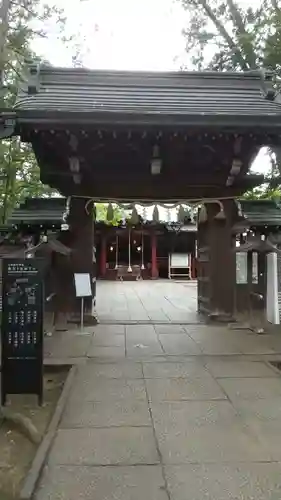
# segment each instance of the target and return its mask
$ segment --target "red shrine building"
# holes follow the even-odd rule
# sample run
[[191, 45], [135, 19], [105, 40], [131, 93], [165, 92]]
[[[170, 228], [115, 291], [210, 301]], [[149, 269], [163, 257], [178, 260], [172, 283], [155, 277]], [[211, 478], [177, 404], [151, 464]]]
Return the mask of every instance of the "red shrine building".
[[[196, 243], [197, 227], [196, 222], [189, 211], [181, 206], [171, 207], [155, 205], [151, 217], [147, 216], [148, 207], [140, 207], [139, 211], [144, 213], [144, 217], [138, 214], [134, 205], [133, 208], [133, 216], [122, 220], [117, 226], [113, 226], [103, 221], [96, 220], [96, 245], [97, 277], [103, 279], [127, 279], [148, 279], [169, 278], [194, 279], [196, 275]], [[126, 208], [132, 209], [132, 204]], [[174, 221], [171, 213], [174, 212]], [[156, 215], [156, 220], [152, 218]]]

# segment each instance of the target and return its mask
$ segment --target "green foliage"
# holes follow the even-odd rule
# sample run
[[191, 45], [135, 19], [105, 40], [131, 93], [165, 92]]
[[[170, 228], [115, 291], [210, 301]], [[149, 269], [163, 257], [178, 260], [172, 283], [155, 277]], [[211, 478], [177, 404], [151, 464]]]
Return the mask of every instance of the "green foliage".
[[281, 11], [276, 0], [258, 0], [253, 3], [253, 7], [242, 7], [237, 1], [230, 0], [179, 0], [190, 15], [190, 23], [184, 33], [186, 38], [186, 47], [192, 66], [200, 69], [223, 70], [247, 70], [263, 67], [278, 71], [281, 69]]
[[[256, 0], [251, 7], [247, 7], [234, 0], [179, 0], [190, 15], [189, 25], [184, 32], [186, 40], [186, 49], [190, 61], [189, 65], [200, 70], [229, 71], [254, 70], [260, 68], [274, 71], [277, 77], [275, 83], [279, 86], [279, 77], [281, 77], [281, 9], [279, 0]], [[271, 173], [265, 184], [259, 188], [256, 188], [244, 196], [257, 197], [271, 197], [278, 190], [276, 186], [276, 179], [281, 173], [281, 159], [271, 153], [271, 160], [272, 166]]]
[[242, 199], [254, 200], [257, 199], [263, 199], [280, 200], [281, 198], [281, 193], [280, 189], [276, 188], [270, 188], [269, 189], [267, 185], [261, 185], [261, 186], [254, 188], [251, 190], [245, 193]]
[[3, 0], [0, 15], [2, 20], [0, 35], [0, 68], [3, 73], [4, 93], [3, 97], [8, 105], [13, 105], [16, 97], [18, 87], [22, 78], [22, 72], [23, 66], [27, 60], [34, 59], [36, 55], [32, 48], [38, 37], [47, 38], [48, 34], [46, 27], [56, 26], [56, 31], [61, 38], [65, 39], [64, 35], [65, 19], [63, 15], [63, 11], [54, 5], [46, 4], [41, 0]]
[[[57, 34], [66, 41], [64, 34], [64, 25], [65, 21], [62, 11], [39, 0], [2, 0], [2, 5], [0, 9], [0, 69], [3, 83], [1, 97], [1, 108], [7, 107], [11, 108], [15, 103], [18, 89], [21, 84], [23, 76], [23, 67], [27, 60], [35, 59], [35, 54], [32, 49], [37, 37], [48, 37], [46, 26], [55, 25]], [[40, 182], [40, 171], [30, 145], [22, 143], [16, 136], [10, 140], [3, 140], [0, 144], [0, 217], [1, 223], [5, 223], [12, 209], [26, 197], [45, 196], [51, 196], [55, 191]]]
[[18, 137], [14, 137], [10, 140], [0, 142], [0, 220], [4, 225], [11, 212], [16, 205], [24, 200], [27, 196], [31, 197], [52, 196], [54, 192], [51, 188], [42, 184], [40, 180], [40, 171], [34, 157], [32, 149], [30, 145], [21, 143]]
[[112, 220], [108, 220], [107, 215], [108, 205], [103, 203], [95, 203], [96, 209], [96, 220], [104, 222], [109, 225], [114, 226], [118, 226], [123, 217], [123, 213], [121, 209], [115, 204], [113, 204], [113, 218]]

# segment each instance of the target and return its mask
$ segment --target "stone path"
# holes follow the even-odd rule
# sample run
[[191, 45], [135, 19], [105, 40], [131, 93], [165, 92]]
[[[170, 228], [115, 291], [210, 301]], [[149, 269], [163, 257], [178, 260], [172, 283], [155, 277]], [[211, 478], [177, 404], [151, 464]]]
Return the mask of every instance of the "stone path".
[[196, 313], [197, 305], [197, 282], [186, 282], [178, 283], [168, 280], [158, 280], [156, 281], [120, 282], [98, 281], [97, 286], [97, 299], [98, 315], [101, 322], [126, 322], [130, 321], [149, 322], [163, 322], [198, 323], [199, 319]]
[[236, 331], [221, 327], [171, 324], [167, 324], [139, 325], [103, 324], [95, 327], [94, 334], [71, 332], [48, 340], [49, 356], [53, 360], [63, 355], [80, 361], [75, 382], [35, 496], [35, 500], [206, 500], [281, 500], [281, 376], [268, 362], [269, 359], [281, 359], [281, 334], [260, 336], [247, 331]]

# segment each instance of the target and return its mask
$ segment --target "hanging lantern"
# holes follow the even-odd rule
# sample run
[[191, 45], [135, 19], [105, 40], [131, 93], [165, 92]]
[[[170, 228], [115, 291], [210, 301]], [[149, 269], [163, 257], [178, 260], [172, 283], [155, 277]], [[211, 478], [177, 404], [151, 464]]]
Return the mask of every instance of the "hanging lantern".
[[141, 270], [144, 270], [145, 269], [144, 262], [144, 236], [142, 231], [142, 236], [141, 251], [141, 259], [142, 261], [141, 266]]
[[107, 214], [106, 218], [108, 222], [109, 222], [113, 221], [114, 217], [114, 211], [112, 203], [109, 203], [108, 206], [107, 210]]
[[131, 217], [130, 222], [132, 225], [136, 225], [139, 224], [139, 216], [137, 211], [135, 205], [134, 205]]
[[131, 230], [129, 227], [128, 247], [128, 273], [132, 273], [131, 260]]
[[156, 205], [154, 206], [153, 215], [153, 221], [155, 222], [159, 222], [159, 213], [158, 206]]
[[115, 258], [116, 262], [115, 265], [115, 269], [118, 269], [118, 262], [119, 246], [119, 240], [117, 232], [116, 235], [116, 254]]

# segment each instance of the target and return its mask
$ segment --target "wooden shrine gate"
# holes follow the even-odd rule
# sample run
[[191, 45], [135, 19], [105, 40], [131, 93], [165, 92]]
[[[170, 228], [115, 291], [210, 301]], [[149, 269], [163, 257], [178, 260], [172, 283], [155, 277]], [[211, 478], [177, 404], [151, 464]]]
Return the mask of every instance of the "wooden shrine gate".
[[[95, 244], [93, 202], [104, 201], [131, 203], [186, 203], [191, 200], [219, 200], [235, 198], [251, 188], [263, 182], [263, 176], [248, 174], [250, 163], [261, 147], [268, 145], [272, 148], [279, 148], [281, 141], [281, 106], [276, 97], [272, 82], [272, 76], [258, 72], [196, 72], [158, 73], [107, 71], [99, 71], [76, 68], [57, 68], [46, 65], [31, 64], [27, 69], [27, 78], [21, 86], [15, 108], [0, 113], [0, 138], [20, 136], [22, 141], [31, 143], [38, 162], [42, 182], [54, 188], [70, 200], [68, 220], [69, 230], [69, 245], [72, 249], [69, 279], [60, 279], [67, 284], [61, 291], [71, 310], [80, 308], [74, 294], [73, 273], [90, 273], [94, 285], [96, 276], [93, 255]], [[199, 220], [199, 309], [206, 312], [214, 311], [230, 312], [233, 294], [234, 259], [231, 255], [231, 212], [234, 202], [216, 202], [206, 204], [205, 223]], [[90, 314], [91, 304], [89, 300], [88, 309]]]

